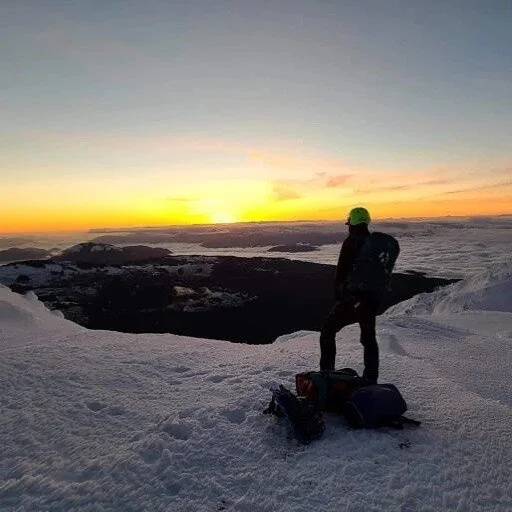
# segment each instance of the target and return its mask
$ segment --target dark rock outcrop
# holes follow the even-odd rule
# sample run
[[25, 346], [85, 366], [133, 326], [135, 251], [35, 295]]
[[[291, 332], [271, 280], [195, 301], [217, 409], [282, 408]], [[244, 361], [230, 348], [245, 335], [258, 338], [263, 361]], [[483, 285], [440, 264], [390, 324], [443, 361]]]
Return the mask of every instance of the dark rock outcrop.
[[[65, 317], [89, 328], [141, 333], [145, 332], [170, 333], [214, 339], [219, 339], [256, 344], [270, 343], [281, 335], [300, 330], [319, 331], [326, 315], [333, 305], [332, 290], [334, 266], [277, 258], [254, 258], [190, 256], [167, 256], [158, 260], [125, 267], [50, 261], [34, 261], [0, 267], [0, 282], [19, 292], [33, 290], [48, 307], [61, 310]], [[433, 291], [438, 287], [457, 281], [437, 278], [428, 278], [419, 274], [394, 274], [391, 283], [392, 291], [383, 302], [381, 310], [420, 293]], [[111, 254], [105, 251], [99, 254]]]

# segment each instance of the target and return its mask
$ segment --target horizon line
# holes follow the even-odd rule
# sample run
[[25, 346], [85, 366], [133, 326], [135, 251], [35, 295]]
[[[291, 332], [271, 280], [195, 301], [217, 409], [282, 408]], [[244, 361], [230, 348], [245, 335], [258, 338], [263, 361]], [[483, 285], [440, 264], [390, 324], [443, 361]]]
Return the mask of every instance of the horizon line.
[[[173, 224], [110, 227], [75, 229], [65, 229], [61, 230], [57, 229], [25, 231], [0, 231], [0, 237], [25, 235], [46, 234], [85, 233], [91, 234], [121, 231], [127, 231], [176, 228], [199, 227], [230, 226], [258, 224], [298, 224], [303, 223], [326, 224], [344, 223], [344, 218], [338, 220], [316, 219], [288, 220], [269, 220], [207, 223], [195, 223]], [[488, 215], [448, 215], [404, 217], [385, 217], [372, 219], [372, 223], [395, 221], [424, 221], [442, 219], [471, 219], [512, 217], [512, 212], [507, 213]]]

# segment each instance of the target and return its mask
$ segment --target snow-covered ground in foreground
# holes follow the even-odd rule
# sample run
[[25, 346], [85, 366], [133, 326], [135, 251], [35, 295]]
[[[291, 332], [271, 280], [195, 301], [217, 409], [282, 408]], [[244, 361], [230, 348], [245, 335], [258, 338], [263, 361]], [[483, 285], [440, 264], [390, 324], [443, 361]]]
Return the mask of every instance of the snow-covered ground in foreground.
[[[423, 295], [397, 306], [377, 322], [381, 354], [381, 382], [394, 382], [408, 400], [410, 417], [423, 421], [419, 429], [358, 431], [348, 428], [341, 417], [325, 414], [326, 430], [323, 438], [304, 448], [288, 437], [283, 421], [261, 414], [271, 398], [269, 388], [281, 383], [293, 390], [296, 373], [318, 367], [318, 333], [301, 332], [281, 337], [275, 344], [257, 346], [156, 334], [135, 335], [84, 329], [48, 311], [33, 295], [23, 298], [0, 286], [0, 478], [0, 511], [251, 511], [321, 511], [328, 512], [437, 511], [512, 511], [512, 386], [510, 375], [512, 348], [512, 302], [498, 299], [511, 291], [511, 268], [500, 267], [442, 290], [443, 295]], [[356, 326], [350, 326], [338, 336], [338, 365], [361, 369], [362, 352]], [[442, 300], [442, 308], [432, 307], [433, 301]]]

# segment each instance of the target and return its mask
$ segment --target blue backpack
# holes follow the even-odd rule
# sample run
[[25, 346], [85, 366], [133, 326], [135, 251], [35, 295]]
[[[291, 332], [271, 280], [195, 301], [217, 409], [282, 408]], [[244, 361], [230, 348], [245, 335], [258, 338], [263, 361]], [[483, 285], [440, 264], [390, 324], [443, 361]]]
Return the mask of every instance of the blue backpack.
[[407, 418], [403, 416], [407, 409], [407, 405], [404, 399], [396, 387], [392, 384], [377, 384], [359, 388], [351, 394], [344, 404], [343, 409], [344, 414], [349, 424], [356, 428], [376, 428], [386, 426], [402, 429], [405, 423], [419, 426], [420, 422]]

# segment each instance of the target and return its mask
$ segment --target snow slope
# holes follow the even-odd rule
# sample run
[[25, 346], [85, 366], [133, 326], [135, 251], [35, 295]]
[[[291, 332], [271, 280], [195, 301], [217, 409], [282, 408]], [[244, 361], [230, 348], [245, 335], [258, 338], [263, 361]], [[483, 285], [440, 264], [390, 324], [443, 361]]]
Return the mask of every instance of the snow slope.
[[[134, 335], [83, 329], [47, 311], [33, 296], [25, 299], [0, 286], [0, 440], [0, 511], [9, 511], [319, 511], [433, 511], [512, 511], [512, 410], [510, 368], [512, 349], [512, 313], [489, 310], [494, 299], [511, 288], [510, 270], [501, 269], [450, 287], [441, 312], [428, 306], [441, 296], [425, 296], [379, 319], [378, 333], [381, 350], [381, 382], [395, 382], [409, 403], [409, 415], [424, 422], [419, 429], [364, 431], [350, 430], [339, 416], [325, 414], [326, 430], [323, 438], [304, 448], [288, 437], [282, 421], [260, 414], [270, 399], [269, 387], [281, 383], [293, 389], [294, 373], [318, 367], [318, 334], [305, 331], [281, 337], [276, 344], [255, 346], [156, 334]], [[351, 366], [361, 371], [362, 353], [355, 325], [343, 330], [338, 339], [338, 366]], [[479, 296], [469, 311], [464, 309], [469, 291]], [[411, 314], [413, 307], [423, 312], [419, 315]]]
[[512, 259], [506, 262], [494, 265], [487, 270], [447, 287], [441, 288], [436, 292], [428, 294], [419, 294], [394, 306], [387, 311], [387, 315], [408, 314], [424, 314], [457, 313], [468, 310], [499, 311], [512, 313]]

